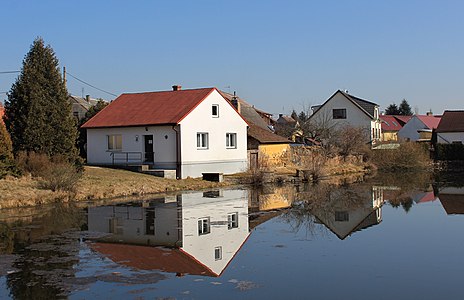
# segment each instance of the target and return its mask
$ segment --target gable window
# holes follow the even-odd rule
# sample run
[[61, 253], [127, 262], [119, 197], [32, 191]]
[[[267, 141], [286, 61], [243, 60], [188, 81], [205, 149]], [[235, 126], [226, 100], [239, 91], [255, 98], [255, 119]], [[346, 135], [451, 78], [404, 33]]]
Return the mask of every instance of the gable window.
[[346, 211], [336, 211], [335, 214], [335, 221], [342, 222], [348, 222], [349, 220], [349, 213]]
[[229, 230], [234, 228], [238, 228], [238, 212], [234, 212], [236, 213], [232, 213], [228, 214], [228, 228]]
[[346, 119], [346, 109], [333, 109], [333, 119]]
[[217, 104], [213, 104], [212, 107], [212, 117], [219, 117], [219, 105]]
[[198, 231], [199, 235], [204, 235], [210, 233], [210, 218], [208, 217], [204, 218], [202, 218], [198, 220]]
[[230, 149], [237, 148], [236, 139], [237, 138], [236, 133], [226, 133], [226, 148]]
[[215, 260], [221, 260], [222, 258], [222, 247], [220, 246], [217, 247], [216, 246], [214, 250]]
[[107, 138], [108, 146], [108, 150], [117, 151], [121, 151], [122, 149], [122, 135], [108, 135]]
[[197, 149], [208, 149], [208, 133], [197, 133]]

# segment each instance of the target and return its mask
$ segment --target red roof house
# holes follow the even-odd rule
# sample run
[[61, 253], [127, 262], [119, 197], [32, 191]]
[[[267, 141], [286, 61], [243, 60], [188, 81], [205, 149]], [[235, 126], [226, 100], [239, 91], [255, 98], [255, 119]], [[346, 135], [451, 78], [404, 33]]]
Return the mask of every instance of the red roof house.
[[404, 140], [415, 141], [430, 140], [432, 132], [432, 130], [437, 128], [439, 123], [441, 119], [441, 116], [427, 115], [414, 115], [403, 127], [398, 133], [398, 137]]
[[199, 177], [204, 173], [221, 173], [228, 174], [244, 171], [247, 167], [247, 123], [227, 100], [223, 98], [216, 88], [206, 88], [182, 90], [180, 86], [173, 86], [173, 90], [169, 91], [122, 94], [106, 107], [83, 125], [87, 132], [87, 163], [97, 165], [118, 165], [143, 164], [155, 169], [174, 170], [176, 178]]

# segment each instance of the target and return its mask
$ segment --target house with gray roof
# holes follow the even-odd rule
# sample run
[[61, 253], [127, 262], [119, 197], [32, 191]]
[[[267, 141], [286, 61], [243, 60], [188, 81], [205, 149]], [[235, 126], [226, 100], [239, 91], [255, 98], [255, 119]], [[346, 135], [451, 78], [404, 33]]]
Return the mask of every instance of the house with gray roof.
[[90, 95], [86, 95], [86, 97], [84, 98], [76, 96], [70, 95], [68, 97], [68, 101], [71, 103], [72, 107], [72, 114], [78, 121], [82, 120], [85, 116], [86, 112], [93, 106], [97, 104], [98, 100], [98, 99], [91, 98]]
[[371, 142], [374, 143], [380, 141], [382, 132], [381, 123], [379, 116], [379, 105], [375, 103], [352, 95], [345, 91], [338, 90], [321, 105], [313, 106], [313, 114], [309, 117], [309, 121], [319, 125], [319, 127], [332, 128], [347, 126], [360, 127], [364, 128]]

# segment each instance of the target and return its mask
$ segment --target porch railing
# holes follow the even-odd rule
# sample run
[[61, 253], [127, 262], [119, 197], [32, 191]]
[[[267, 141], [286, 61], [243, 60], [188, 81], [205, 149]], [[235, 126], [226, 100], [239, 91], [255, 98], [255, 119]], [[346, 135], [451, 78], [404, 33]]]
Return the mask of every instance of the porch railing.
[[113, 165], [118, 164], [141, 163], [143, 163], [143, 156], [142, 152], [111, 152], [110, 155], [112, 158], [112, 163]]

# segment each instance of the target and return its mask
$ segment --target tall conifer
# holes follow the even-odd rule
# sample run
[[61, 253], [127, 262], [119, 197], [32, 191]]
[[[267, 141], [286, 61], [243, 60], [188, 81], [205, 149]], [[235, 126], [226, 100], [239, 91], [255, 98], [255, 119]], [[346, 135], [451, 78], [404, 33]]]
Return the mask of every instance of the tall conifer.
[[5, 104], [6, 125], [12, 140], [14, 153], [21, 151], [32, 151], [46, 154], [50, 156], [61, 154], [70, 157], [75, 157], [77, 153], [75, 145], [77, 134], [77, 130], [75, 122], [71, 115], [71, 105], [67, 98], [67, 91], [59, 70], [59, 63], [50, 45], [45, 46], [41, 37], [35, 39], [23, 61], [21, 72], [8, 94], [8, 99]]

